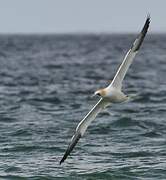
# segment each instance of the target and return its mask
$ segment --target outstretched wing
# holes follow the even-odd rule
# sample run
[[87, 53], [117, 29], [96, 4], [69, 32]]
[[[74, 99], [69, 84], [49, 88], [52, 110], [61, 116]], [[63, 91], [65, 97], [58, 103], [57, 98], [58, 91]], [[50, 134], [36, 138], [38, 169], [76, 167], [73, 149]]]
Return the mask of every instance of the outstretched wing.
[[108, 87], [109, 88], [113, 86], [114, 87], [121, 90], [122, 84], [122, 82], [128, 69], [132, 62], [140, 47], [143, 41], [149, 27], [150, 21], [150, 16], [148, 15], [143, 28], [142, 30], [135, 41], [134, 42], [132, 46], [128, 52], [127, 53], [125, 57], [116, 74], [112, 82]]
[[76, 129], [76, 131], [72, 138], [70, 143], [63, 157], [60, 162], [60, 164], [64, 162], [65, 160], [71, 152], [79, 140], [84, 134], [86, 130], [92, 121], [96, 118], [97, 114], [101, 112], [106, 106], [110, 104], [111, 103], [106, 102], [105, 100], [101, 98], [98, 102], [90, 111], [78, 125]]

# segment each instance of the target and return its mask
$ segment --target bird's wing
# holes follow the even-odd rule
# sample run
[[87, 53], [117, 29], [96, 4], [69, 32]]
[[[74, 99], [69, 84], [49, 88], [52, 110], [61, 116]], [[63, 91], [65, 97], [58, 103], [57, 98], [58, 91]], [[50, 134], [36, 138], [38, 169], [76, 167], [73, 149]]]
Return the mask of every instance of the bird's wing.
[[83, 119], [78, 125], [76, 129], [76, 131], [72, 138], [70, 143], [63, 157], [60, 162], [60, 164], [65, 161], [65, 160], [71, 152], [79, 140], [84, 134], [86, 130], [92, 121], [96, 118], [97, 114], [101, 112], [106, 106], [110, 104], [111, 103], [106, 102], [105, 100], [101, 98], [97, 103]]
[[150, 21], [150, 16], [148, 15], [143, 28], [142, 30], [135, 41], [134, 42], [132, 46], [128, 52], [127, 53], [125, 57], [116, 74], [113, 80], [109, 86], [108, 87], [108, 88], [113, 87], [117, 88], [117, 89], [121, 90], [122, 84], [122, 82], [128, 69], [132, 62], [140, 47], [143, 41], [149, 27]]

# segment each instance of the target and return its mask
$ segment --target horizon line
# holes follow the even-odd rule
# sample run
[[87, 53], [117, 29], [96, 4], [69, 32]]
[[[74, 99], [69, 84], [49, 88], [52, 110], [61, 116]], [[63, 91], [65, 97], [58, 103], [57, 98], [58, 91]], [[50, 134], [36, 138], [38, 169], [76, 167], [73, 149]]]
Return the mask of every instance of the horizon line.
[[[117, 32], [113, 31], [111, 32], [105, 31], [97, 32], [93, 31], [95, 32], [89, 31], [90, 32], [86, 31], [77, 31], [73, 32], [75, 31], [57, 32], [37, 32], [33, 31], [35, 32], [0, 32], [0, 35], [114, 35], [115, 34], [119, 35], [132, 34], [134, 35], [139, 33], [139, 30], [138, 32], [134, 31], [125, 31], [119, 32], [121, 31]], [[162, 31], [152, 31], [147, 33], [150, 35], [157, 34], [166, 34], [166, 32]]]

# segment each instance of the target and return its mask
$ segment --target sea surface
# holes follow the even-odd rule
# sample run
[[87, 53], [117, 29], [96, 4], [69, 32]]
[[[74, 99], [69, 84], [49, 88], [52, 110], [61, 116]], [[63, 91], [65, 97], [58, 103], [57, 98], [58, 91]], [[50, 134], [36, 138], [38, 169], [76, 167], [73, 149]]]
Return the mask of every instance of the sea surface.
[[126, 76], [124, 82], [123, 91], [127, 94], [132, 96], [130, 101], [125, 103], [112, 105], [100, 114], [90, 126], [84, 136], [79, 142], [66, 161], [60, 165], [59, 163], [65, 151], [77, 125], [80, 121], [99, 99], [96, 97], [92, 98], [91, 95], [99, 88], [106, 87], [114, 76], [125, 54], [131, 46], [137, 35], [135, 34], [73, 34], [69, 35], [0, 35], [0, 179], [15, 180], [52, 180], [56, 179], [69, 180], [149, 180], [166, 179], [166, 34], [148, 34], [142, 46]]

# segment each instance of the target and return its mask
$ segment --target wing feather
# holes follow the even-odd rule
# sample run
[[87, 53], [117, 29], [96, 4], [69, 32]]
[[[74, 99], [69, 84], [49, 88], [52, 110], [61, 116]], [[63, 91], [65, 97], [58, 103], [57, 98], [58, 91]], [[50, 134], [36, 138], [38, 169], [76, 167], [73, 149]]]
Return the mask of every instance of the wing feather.
[[142, 43], [148, 30], [150, 22], [150, 16], [148, 15], [143, 28], [136, 40], [134, 42], [132, 46], [128, 52], [127, 53], [125, 57], [116, 74], [112, 82], [108, 87], [109, 88], [113, 86], [114, 87], [121, 90], [122, 84], [122, 82], [125, 76], [127, 71], [133, 60], [138, 51], [139, 50]]
[[[128, 69], [141, 45], [147, 32], [149, 25], [150, 21], [150, 17], [148, 16], [146, 20], [145, 24], [141, 32], [138, 37], [134, 42], [132, 47], [131, 48], [127, 53], [115, 76], [112, 82], [108, 87], [114, 86], [115, 87], [121, 89], [123, 79]], [[76, 129], [76, 131], [72, 138], [70, 143], [65, 153], [60, 162], [60, 164], [65, 161], [65, 160], [71, 152], [80, 139], [84, 134], [86, 130], [91, 123], [96, 117], [104, 108], [110, 104], [110, 103], [105, 100], [102, 97], [97, 103], [83, 119], [78, 125]]]
[[76, 129], [76, 131], [72, 138], [70, 143], [63, 157], [60, 162], [60, 164], [65, 161], [65, 160], [71, 152], [79, 140], [84, 134], [86, 130], [90, 124], [96, 117], [106, 106], [110, 104], [111, 103], [106, 102], [105, 100], [101, 98], [97, 103], [83, 119], [78, 125]]

